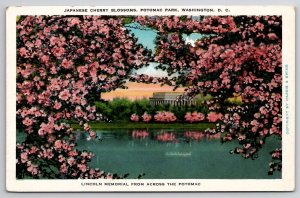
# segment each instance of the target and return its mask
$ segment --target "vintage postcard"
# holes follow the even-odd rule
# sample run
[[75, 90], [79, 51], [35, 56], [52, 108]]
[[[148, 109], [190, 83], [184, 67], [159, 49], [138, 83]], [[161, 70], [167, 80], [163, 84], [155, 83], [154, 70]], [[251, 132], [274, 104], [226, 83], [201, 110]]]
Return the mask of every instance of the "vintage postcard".
[[287, 6], [167, 6], [149, 7], [145, 6], [93, 7], [86, 6], [64, 7], [7, 7], [7, 63], [6, 94], [7, 144], [6, 187], [8, 191], [24, 192], [75, 191], [115, 192], [146, 191], [293, 191], [295, 187], [295, 9]]

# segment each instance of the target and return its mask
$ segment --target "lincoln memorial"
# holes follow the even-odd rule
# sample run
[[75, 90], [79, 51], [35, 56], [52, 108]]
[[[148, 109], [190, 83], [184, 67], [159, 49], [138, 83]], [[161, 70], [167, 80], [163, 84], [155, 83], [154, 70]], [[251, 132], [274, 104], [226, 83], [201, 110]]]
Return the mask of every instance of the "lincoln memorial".
[[151, 105], [154, 106], [168, 104], [176, 106], [193, 105], [197, 104], [196, 103], [195, 99], [190, 99], [189, 97], [183, 96], [182, 97], [183, 92], [154, 92], [152, 97], [149, 98], [150, 102]]

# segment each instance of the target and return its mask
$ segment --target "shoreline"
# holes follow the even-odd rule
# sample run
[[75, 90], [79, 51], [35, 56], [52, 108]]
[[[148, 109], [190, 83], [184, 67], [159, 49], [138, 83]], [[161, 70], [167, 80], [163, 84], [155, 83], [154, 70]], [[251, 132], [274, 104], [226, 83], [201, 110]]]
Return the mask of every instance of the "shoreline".
[[[114, 122], [110, 123], [96, 122], [91, 122], [90, 125], [91, 129], [186, 129], [203, 130], [209, 128], [213, 128], [215, 127], [215, 123], [191, 123], [193, 124], [187, 123], [143, 123], [123, 122]], [[79, 126], [79, 124], [72, 123], [72, 125], [70, 122], [70, 126], [75, 130], [77, 129], [81, 129], [84, 127]]]

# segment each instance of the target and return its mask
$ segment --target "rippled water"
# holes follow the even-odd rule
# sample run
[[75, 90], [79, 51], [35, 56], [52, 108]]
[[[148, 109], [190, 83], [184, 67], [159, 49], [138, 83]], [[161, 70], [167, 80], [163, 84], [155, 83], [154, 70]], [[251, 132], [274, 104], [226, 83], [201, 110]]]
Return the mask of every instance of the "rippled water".
[[103, 171], [121, 174], [129, 173], [129, 178], [135, 178], [143, 174], [144, 179], [220, 179], [252, 179], [256, 178], [263, 179], [268, 179], [281, 178], [281, 173], [277, 172], [271, 176], [267, 175], [268, 169], [268, 164], [271, 160], [270, 151], [280, 146], [280, 140], [276, 137], [270, 137], [265, 146], [259, 152], [259, 157], [254, 160], [242, 158], [240, 155], [230, 154], [230, 150], [236, 146], [238, 142], [232, 142], [221, 144], [219, 135], [206, 135], [198, 131], [187, 131], [181, 130], [175, 132], [171, 130], [117, 130], [113, 131], [97, 131], [98, 136], [98, 140], [88, 140], [84, 134], [78, 132], [77, 137], [78, 148], [86, 150], [92, 151], [95, 155], [90, 165], [94, 167], [98, 167]]

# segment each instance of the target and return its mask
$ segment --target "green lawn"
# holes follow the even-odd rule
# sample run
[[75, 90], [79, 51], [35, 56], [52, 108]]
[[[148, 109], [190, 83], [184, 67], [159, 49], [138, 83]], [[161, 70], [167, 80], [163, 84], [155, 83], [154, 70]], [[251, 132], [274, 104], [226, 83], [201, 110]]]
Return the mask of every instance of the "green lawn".
[[[213, 123], [196, 123], [192, 124], [186, 123], [143, 123], [123, 122], [105, 123], [103, 122], [91, 122], [90, 125], [92, 129], [164, 129], [168, 128], [177, 129], [203, 129], [212, 128], [216, 125]], [[75, 129], [80, 129], [83, 127], [81, 127], [77, 124], [71, 124], [71, 127]]]

